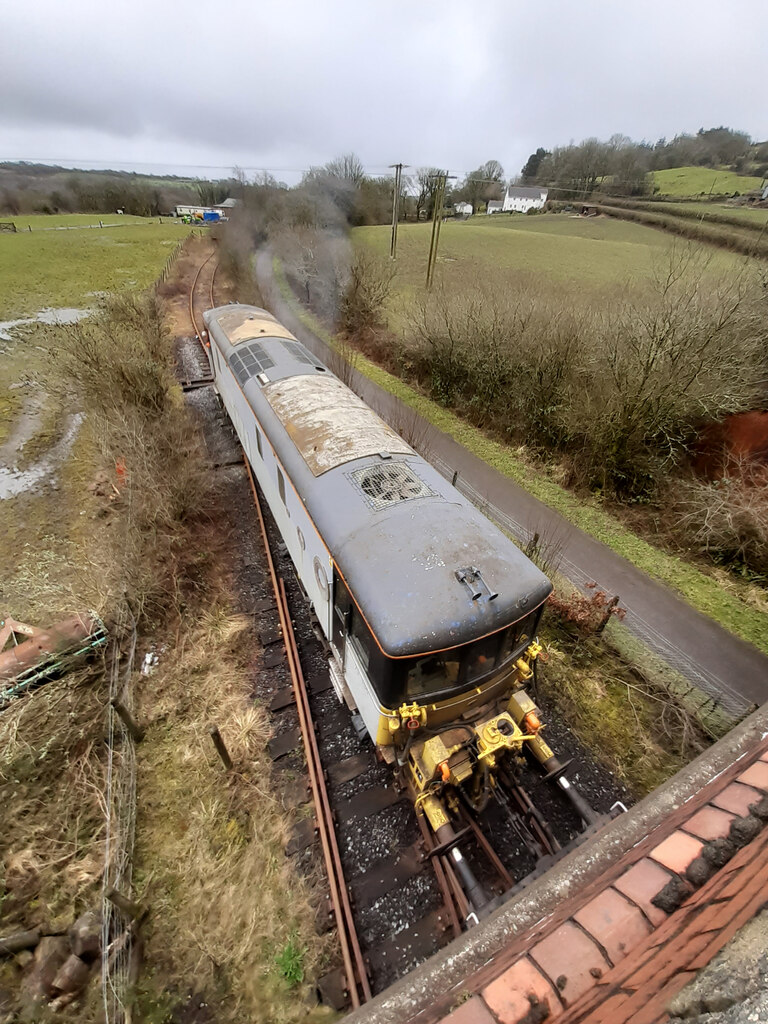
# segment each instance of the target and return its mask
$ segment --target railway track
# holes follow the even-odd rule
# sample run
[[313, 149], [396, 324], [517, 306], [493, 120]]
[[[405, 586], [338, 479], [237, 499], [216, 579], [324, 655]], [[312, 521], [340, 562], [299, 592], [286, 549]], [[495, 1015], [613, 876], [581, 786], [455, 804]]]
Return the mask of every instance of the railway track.
[[216, 255], [215, 249], [198, 266], [189, 292], [188, 303], [189, 318], [194, 332], [194, 340], [200, 342], [199, 346], [186, 346], [179, 360], [182, 389], [186, 392], [213, 384], [213, 379], [207, 345], [207, 336], [201, 320], [197, 314], [215, 305], [214, 292], [216, 274], [219, 262], [215, 262], [206, 282], [204, 272]]
[[[479, 814], [460, 803], [454, 809], [456, 840], [439, 847], [423, 813], [414, 804], [391, 766], [377, 761], [372, 742], [357, 729], [350, 711], [337, 699], [329, 674], [327, 644], [312, 620], [305, 597], [268, 508], [262, 506], [258, 486], [244, 460], [264, 547], [265, 577], [254, 606], [256, 628], [264, 649], [263, 668], [274, 681], [264, 683], [275, 732], [268, 749], [287, 804], [298, 808], [298, 822], [285, 852], [312, 872], [320, 850], [327, 880], [327, 898], [318, 912], [319, 929], [336, 928], [341, 962], [317, 983], [322, 1000], [340, 1010], [361, 1005], [478, 921], [478, 914], [467, 898], [467, 868], [486, 894], [485, 914], [551, 864], [582, 827], [577, 814], [531, 769], [519, 780], [507, 779]], [[214, 304], [215, 265], [208, 278], [211, 255], [198, 268], [189, 295], [190, 318], [194, 328], [199, 365], [207, 370], [186, 383], [185, 390], [194, 390], [212, 382], [205, 336], [197, 314], [206, 300]], [[226, 416], [218, 412], [213, 428], [224, 432]], [[234, 460], [236, 442], [229, 433], [230, 458]], [[199, 393], [209, 404], [214, 402], [212, 390]]]

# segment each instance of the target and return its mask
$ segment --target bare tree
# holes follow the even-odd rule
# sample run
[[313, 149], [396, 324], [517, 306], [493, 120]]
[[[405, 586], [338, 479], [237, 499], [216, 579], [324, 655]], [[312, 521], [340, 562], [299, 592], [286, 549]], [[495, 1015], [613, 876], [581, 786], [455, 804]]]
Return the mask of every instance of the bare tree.
[[437, 177], [445, 172], [435, 167], [422, 167], [417, 170], [416, 175], [417, 192], [416, 197], [416, 219], [419, 220], [423, 210], [428, 218], [431, 214], [437, 187]]

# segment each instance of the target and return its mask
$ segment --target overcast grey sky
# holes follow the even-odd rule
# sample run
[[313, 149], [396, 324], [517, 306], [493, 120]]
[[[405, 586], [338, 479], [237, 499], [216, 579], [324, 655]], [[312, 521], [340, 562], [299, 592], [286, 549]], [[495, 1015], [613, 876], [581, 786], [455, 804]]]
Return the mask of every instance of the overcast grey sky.
[[456, 0], [231, 0], [220, 2], [152, 0], [36, 0], [4, 5], [0, 20], [0, 159], [37, 158], [77, 165], [154, 166], [181, 172], [197, 164], [201, 176], [228, 172], [234, 166], [272, 169], [279, 179], [295, 181], [295, 172], [353, 149], [373, 173], [394, 162], [441, 165], [459, 174], [492, 157], [501, 161], [508, 175], [516, 174], [531, 150], [618, 132], [649, 140], [721, 124], [745, 130], [758, 140], [768, 138], [768, 104], [765, 79], [768, 17], [765, 0], [550, 0], [546, 3], [494, 0], [473, 4]]

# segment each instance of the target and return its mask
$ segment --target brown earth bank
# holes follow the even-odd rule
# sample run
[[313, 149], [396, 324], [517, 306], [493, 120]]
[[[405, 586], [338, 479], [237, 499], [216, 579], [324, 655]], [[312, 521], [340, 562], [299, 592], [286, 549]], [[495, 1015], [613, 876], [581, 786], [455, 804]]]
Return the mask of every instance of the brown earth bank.
[[752, 465], [768, 465], [768, 410], [754, 410], [730, 416], [720, 422], [706, 424], [701, 430], [692, 461], [696, 473], [707, 479], [716, 479], [723, 475], [737, 474], [745, 463]]
[[[282, 794], [287, 780], [274, 780], [266, 746], [272, 731], [265, 709], [276, 689], [287, 684], [284, 666], [267, 670], [255, 626], [268, 591], [256, 521], [241, 452], [212, 394], [197, 392], [189, 395], [192, 418], [205, 446], [210, 495], [208, 514], [188, 543], [203, 566], [201, 583], [176, 636], [165, 688], [149, 677], [139, 693], [139, 704], [154, 721], [155, 749], [140, 750], [138, 773], [137, 874], [159, 903], [146, 929], [146, 970], [139, 984], [139, 1006], [148, 1018], [171, 1022], [284, 1021], [325, 1019], [326, 1011], [315, 1006], [312, 983], [330, 945], [315, 932], [314, 888], [321, 883], [312, 864], [299, 873], [282, 851], [301, 809], [288, 809]], [[164, 316], [173, 339], [177, 364], [200, 360], [190, 315], [189, 291], [201, 265], [213, 253], [197, 279], [197, 295], [211, 295], [217, 305], [231, 300], [231, 284], [218, 264], [214, 243], [209, 238], [194, 238], [159, 291]], [[235, 764], [235, 772], [223, 772], [207, 735], [210, 724], [218, 726]]]

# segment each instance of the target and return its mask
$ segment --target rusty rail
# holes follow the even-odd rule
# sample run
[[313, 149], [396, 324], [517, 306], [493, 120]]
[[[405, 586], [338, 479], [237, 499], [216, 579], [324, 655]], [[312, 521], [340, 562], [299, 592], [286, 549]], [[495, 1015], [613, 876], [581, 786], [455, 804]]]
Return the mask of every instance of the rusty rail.
[[204, 345], [201, 331], [198, 326], [194, 309], [194, 295], [200, 275], [203, 269], [213, 257], [214, 253], [212, 253], [202, 262], [198, 268], [189, 293], [189, 306], [190, 318], [193, 329], [199, 340]]
[[218, 261], [214, 266], [211, 278], [210, 285], [209, 295], [210, 301], [210, 308], [214, 308], [216, 304], [214, 296], [214, 289], [216, 274], [219, 267]]
[[265, 522], [250, 466], [244, 458], [263, 539], [269, 571], [275, 595], [300, 723], [317, 820], [317, 828], [321, 842], [347, 982], [347, 987], [353, 1007], [357, 1007], [371, 998], [371, 990], [355, 926], [336, 837], [331, 809], [310, 710], [309, 702], [287, 601], [284, 581], [277, 577], [269, 545]]

